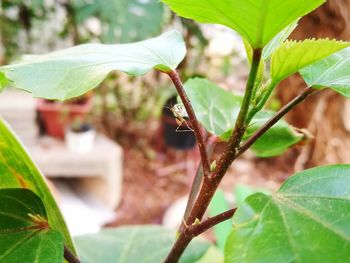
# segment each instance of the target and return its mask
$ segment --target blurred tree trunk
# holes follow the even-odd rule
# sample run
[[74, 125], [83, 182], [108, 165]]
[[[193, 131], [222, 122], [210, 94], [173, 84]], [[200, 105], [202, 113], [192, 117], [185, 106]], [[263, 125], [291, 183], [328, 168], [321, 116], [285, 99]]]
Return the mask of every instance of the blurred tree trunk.
[[[295, 162], [295, 169], [300, 170], [311, 166], [335, 163], [350, 163], [350, 123], [350, 104], [341, 96], [329, 90], [325, 90], [309, 99], [303, 104], [298, 107], [287, 116], [287, 120], [296, 127], [303, 128], [307, 128], [315, 137], [312, 143], [303, 147]], [[326, 37], [346, 40], [350, 40], [350, 0], [329, 0], [323, 6], [301, 20], [298, 28], [291, 36], [292, 39], [319, 38]], [[298, 76], [293, 76], [282, 83], [278, 89], [277, 95], [283, 104], [287, 103], [292, 98], [301, 92], [305, 85], [304, 81]], [[290, 155], [286, 157], [290, 159]]]

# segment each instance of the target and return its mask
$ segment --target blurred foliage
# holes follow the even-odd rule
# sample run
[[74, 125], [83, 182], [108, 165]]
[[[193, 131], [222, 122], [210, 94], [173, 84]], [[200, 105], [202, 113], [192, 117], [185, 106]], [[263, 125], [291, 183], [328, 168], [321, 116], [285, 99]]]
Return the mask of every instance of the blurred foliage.
[[100, 37], [103, 43], [114, 43], [119, 42], [124, 43], [142, 40], [159, 34], [165, 18], [164, 6], [157, 0], [81, 0], [71, 1], [71, 5], [74, 9], [76, 24], [84, 24], [90, 17], [98, 18], [102, 28]]
[[[184, 37], [188, 51], [186, 58], [180, 65], [179, 70], [183, 80], [196, 76], [206, 75], [220, 81], [224, 80], [231, 75], [234, 62], [230, 56], [215, 58], [205, 53], [209, 43], [209, 39], [203, 27], [191, 20], [177, 17], [170, 12], [168, 8], [157, 0], [23, 0], [0, 0], [1, 5], [0, 14], [0, 25], [1, 42], [4, 52], [4, 60], [0, 59], [0, 63], [8, 63], [19, 55], [25, 53], [31, 53], [35, 48], [41, 52], [45, 52], [64, 46], [89, 42], [116, 43], [134, 42], [156, 36], [168, 28], [176, 28]], [[159, 117], [165, 102], [174, 92], [168, 79], [159, 78], [159, 74], [153, 72], [140, 80], [114, 73], [107, 78], [95, 92], [96, 106], [93, 113], [94, 118], [109, 135], [116, 139], [123, 133], [128, 133], [130, 127], [130, 133], [135, 133], [135, 127], [148, 126], [148, 121]], [[45, 30], [46, 41], [42, 37], [41, 30]]]
[[45, 20], [50, 12], [53, 11], [53, 6], [47, 5], [44, 0], [34, 0], [30, 1], [14, 0], [2, 0], [0, 8], [0, 36], [1, 44], [4, 48], [5, 61], [9, 60], [15, 56], [18, 52], [20, 47], [18, 43], [20, 40], [20, 35], [21, 31], [25, 31], [27, 46], [32, 42], [31, 33], [32, 28], [35, 20]]
[[142, 78], [134, 78], [121, 73], [113, 73], [102, 83], [95, 93], [95, 105], [94, 116], [97, 123], [98, 121], [107, 134], [121, 143], [122, 137], [131, 137], [138, 132], [137, 127], [138, 123], [145, 125], [149, 119], [155, 119], [159, 117], [163, 106], [168, 97], [173, 96], [175, 91], [168, 86], [164, 82], [156, 83], [160, 76], [154, 72]]

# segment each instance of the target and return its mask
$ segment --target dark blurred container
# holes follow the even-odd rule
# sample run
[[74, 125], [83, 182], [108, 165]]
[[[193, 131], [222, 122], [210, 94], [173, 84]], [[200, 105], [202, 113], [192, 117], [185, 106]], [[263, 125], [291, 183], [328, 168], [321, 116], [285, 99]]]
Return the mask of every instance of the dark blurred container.
[[[173, 113], [170, 109], [177, 104], [177, 97], [175, 96], [170, 98], [166, 102], [165, 106], [163, 107], [162, 114], [161, 122], [163, 134], [164, 141], [166, 146], [171, 147], [175, 149], [181, 150], [185, 150], [192, 149], [195, 145], [196, 140], [193, 131], [189, 131], [189, 129], [184, 122], [179, 129], [177, 124], [176, 119]], [[183, 118], [187, 120], [189, 118]], [[175, 130], [178, 128], [178, 131]]]

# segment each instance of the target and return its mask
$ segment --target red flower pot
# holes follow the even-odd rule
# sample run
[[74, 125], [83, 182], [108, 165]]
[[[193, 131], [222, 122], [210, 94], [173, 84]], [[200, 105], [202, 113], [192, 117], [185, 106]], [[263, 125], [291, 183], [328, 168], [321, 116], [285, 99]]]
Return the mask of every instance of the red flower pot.
[[45, 134], [58, 138], [64, 138], [64, 132], [65, 128], [72, 120], [76, 118], [80, 118], [84, 119], [92, 108], [92, 98], [91, 96], [79, 100], [75, 102], [65, 103], [58, 102], [41, 99], [38, 100], [37, 105], [37, 109], [39, 117], [42, 122]]

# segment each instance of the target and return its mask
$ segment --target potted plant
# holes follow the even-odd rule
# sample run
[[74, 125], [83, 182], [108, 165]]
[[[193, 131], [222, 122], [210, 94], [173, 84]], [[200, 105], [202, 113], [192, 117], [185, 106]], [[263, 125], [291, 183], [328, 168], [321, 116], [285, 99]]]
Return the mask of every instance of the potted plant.
[[92, 150], [93, 148], [95, 136], [95, 130], [91, 124], [87, 121], [79, 117], [75, 117], [71, 123], [70, 123], [65, 130], [65, 138], [66, 144], [69, 150], [73, 152], [80, 153], [86, 153]]
[[37, 103], [37, 109], [39, 126], [41, 127], [41, 133], [58, 138], [64, 138], [65, 132], [65, 127], [71, 123], [73, 119], [78, 118], [84, 119], [89, 112], [92, 108], [92, 94], [90, 93], [83, 96], [69, 101], [64, 103], [58, 101], [43, 99], [39, 99]]

